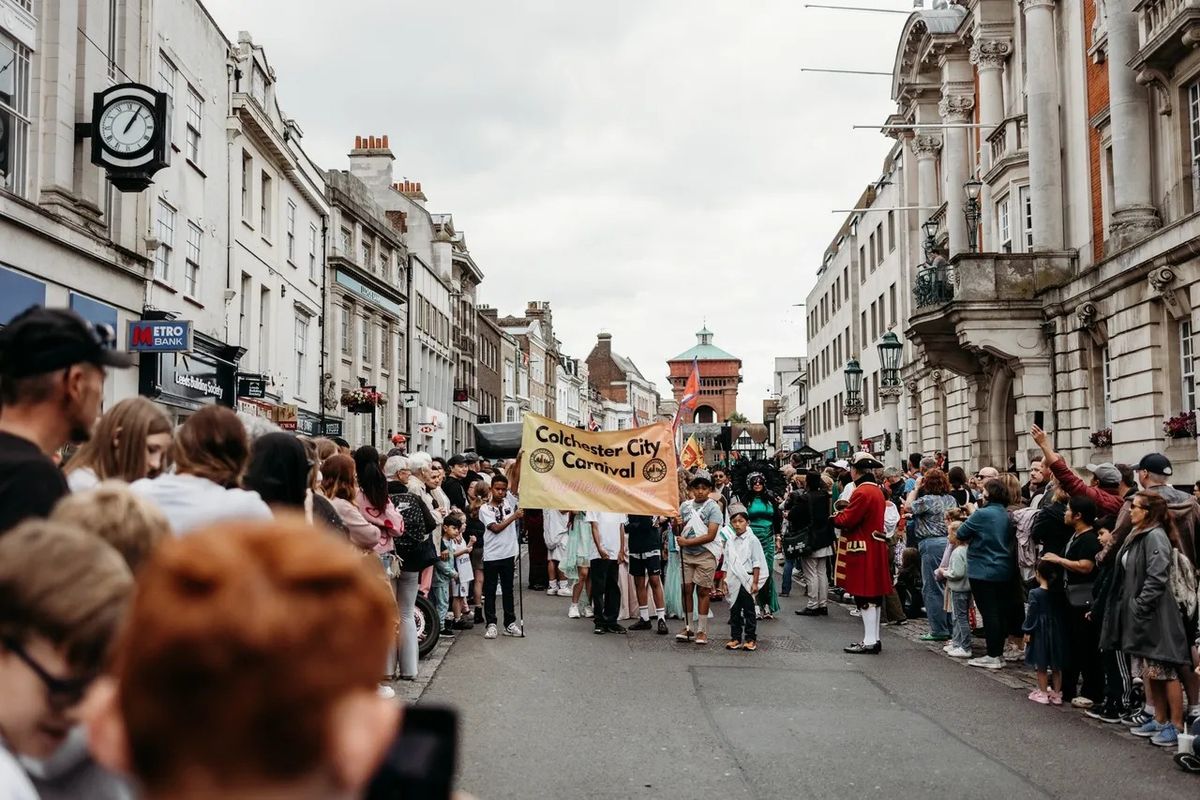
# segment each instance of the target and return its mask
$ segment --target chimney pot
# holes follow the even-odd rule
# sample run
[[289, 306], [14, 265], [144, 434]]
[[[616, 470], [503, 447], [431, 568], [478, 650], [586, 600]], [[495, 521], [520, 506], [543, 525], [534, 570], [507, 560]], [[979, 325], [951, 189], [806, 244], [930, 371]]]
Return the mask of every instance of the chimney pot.
[[362, 149], [362, 136], [355, 136], [355, 149]]
[[382, 146], [384, 149], [388, 149], [389, 145], [388, 140], [388, 135], [384, 135], [382, 138]]

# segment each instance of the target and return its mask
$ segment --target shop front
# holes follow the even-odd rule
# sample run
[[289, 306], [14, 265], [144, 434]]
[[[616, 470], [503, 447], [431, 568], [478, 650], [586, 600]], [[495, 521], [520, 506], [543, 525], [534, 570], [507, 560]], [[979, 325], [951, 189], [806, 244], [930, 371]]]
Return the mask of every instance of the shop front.
[[208, 405], [221, 405], [232, 409], [236, 407], [237, 380], [237, 366], [244, 350], [198, 332], [191, 332], [191, 322], [170, 319], [170, 328], [187, 329], [186, 341], [176, 336], [164, 337], [161, 328], [149, 334], [147, 322], [161, 323], [165, 320], [143, 320], [129, 325], [129, 350], [140, 353], [139, 374], [139, 393], [162, 405], [177, 424], [181, 423], [194, 412]]

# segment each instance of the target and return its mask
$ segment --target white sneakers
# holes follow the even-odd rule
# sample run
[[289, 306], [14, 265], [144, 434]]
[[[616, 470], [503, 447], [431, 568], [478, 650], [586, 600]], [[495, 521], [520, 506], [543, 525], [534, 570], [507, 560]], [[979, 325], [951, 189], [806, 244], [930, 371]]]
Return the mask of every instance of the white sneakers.
[[966, 663], [970, 666], [996, 670], [1002, 669], [1004, 665], [1002, 658], [986, 656], [987, 655], [971, 659]]
[[379, 696], [384, 699], [391, 699], [395, 698], [396, 694], [395, 690], [391, 686], [381, 682], [378, 687], [377, 692]]
[[546, 590], [546, 594], [549, 596], [556, 596], [558, 591], [557, 582], [551, 582]]
[[[521, 637], [523, 633], [519, 625], [515, 622], [504, 628], [504, 635], [511, 637]], [[494, 623], [488, 624], [484, 635], [484, 639], [496, 639], [499, 634], [498, 626]]]
[[593, 618], [593, 611], [592, 606], [588, 605], [583, 610], [583, 616], [586, 618]]
[[484, 636], [485, 639], [496, 639], [498, 635], [498, 630], [497, 625], [493, 623], [494, 624], [488, 624], [485, 631]]
[[579, 619], [581, 616], [578, 604], [573, 604], [570, 605], [568, 613], [568, 618], [573, 619]]
[[952, 647], [944, 651], [948, 656], [954, 658], [971, 658], [973, 654], [969, 651], [959, 647]]
[[561, 581], [556, 592], [557, 596], [566, 597], [572, 596], [573, 592], [569, 585], [569, 581]]
[[523, 633], [519, 625], [515, 622], [506, 627], [504, 631], [504, 636], [517, 637], [521, 637]]

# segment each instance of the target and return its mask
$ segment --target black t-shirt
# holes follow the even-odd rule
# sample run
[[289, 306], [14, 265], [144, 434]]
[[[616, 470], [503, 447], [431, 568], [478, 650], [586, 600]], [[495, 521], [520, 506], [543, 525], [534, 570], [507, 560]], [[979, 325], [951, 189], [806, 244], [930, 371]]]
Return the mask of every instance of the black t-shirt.
[[662, 543], [661, 534], [652, 517], [644, 515], [629, 515], [626, 524], [626, 533], [628, 538], [627, 549], [629, 553], [640, 554], [661, 551]]
[[0, 433], [0, 534], [7, 531], [26, 518], [47, 517], [57, 501], [70, 492], [62, 471], [32, 441], [6, 433]]
[[465, 480], [461, 480], [453, 477], [448, 477], [443, 483], [442, 487], [447, 496], [450, 501], [451, 505], [466, 514], [468, 505]]
[[[1063, 557], [1066, 561], [1077, 561], [1084, 560], [1096, 563], [1098, 555], [1102, 548], [1097, 534], [1094, 529], [1090, 529], [1075, 536], [1067, 543]], [[1098, 569], [1094, 568], [1091, 572], [1086, 574], [1065, 570], [1067, 584], [1082, 584], [1091, 583], [1096, 579]]]

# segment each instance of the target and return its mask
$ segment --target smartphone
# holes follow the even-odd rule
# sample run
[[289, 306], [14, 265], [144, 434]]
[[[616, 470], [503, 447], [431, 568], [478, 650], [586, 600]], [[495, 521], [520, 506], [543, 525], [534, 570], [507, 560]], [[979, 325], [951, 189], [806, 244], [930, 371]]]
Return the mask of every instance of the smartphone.
[[1034, 425], [1044, 430], [1045, 429], [1044, 416], [1044, 411], [1039, 410], [1034, 412], [1033, 419], [1034, 417]]
[[365, 795], [366, 800], [394, 800], [401, 797], [405, 800], [448, 800], [452, 797], [458, 746], [458, 716], [456, 711], [448, 707], [422, 706], [406, 706], [399, 730], [387, 752], [384, 761], [373, 778]]

